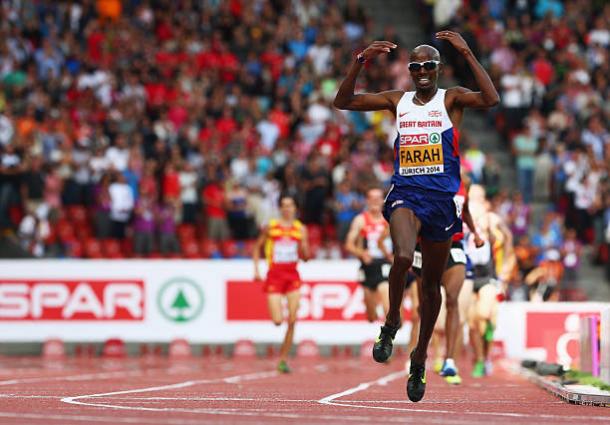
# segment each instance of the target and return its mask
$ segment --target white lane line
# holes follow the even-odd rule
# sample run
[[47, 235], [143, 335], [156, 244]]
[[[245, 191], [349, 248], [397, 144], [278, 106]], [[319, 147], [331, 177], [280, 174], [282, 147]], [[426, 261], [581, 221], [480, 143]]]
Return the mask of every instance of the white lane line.
[[[192, 380], [166, 385], [128, 390], [119, 391], [104, 393], [67, 397], [62, 398], [61, 401], [65, 403], [71, 404], [119, 409], [134, 409], [133, 407], [125, 406], [110, 405], [80, 401], [81, 399], [98, 398], [108, 396], [170, 390], [189, 387], [202, 384], [225, 383], [230, 383], [234, 384], [244, 381], [274, 377], [278, 375], [278, 371], [268, 371], [237, 375], [225, 378], [198, 380]], [[142, 408], [141, 410], [168, 410], [166, 409]]]
[[[515, 413], [509, 412], [474, 412], [462, 410], [454, 411], [450, 410], [406, 408], [381, 406], [367, 406], [348, 401], [334, 401], [342, 397], [366, 390], [374, 385], [386, 385], [390, 382], [407, 374], [403, 371], [386, 375], [374, 381], [362, 383], [339, 393], [333, 394], [318, 400], [318, 404], [365, 409], [371, 409], [395, 411], [414, 413], [428, 413], [456, 415], [490, 416], [520, 418], [525, 418], [548, 419], [566, 421], [587, 421], [587, 420], [608, 422], [609, 417], [591, 416], [568, 416], [560, 415]], [[413, 404], [409, 402], [405, 399], [405, 403]]]
[[390, 382], [406, 375], [406, 371], [398, 371], [400, 372], [395, 372], [382, 377], [374, 381], [367, 382], [359, 384], [355, 387], [351, 388], [339, 393], [333, 394], [318, 400], [318, 403], [323, 404], [334, 404], [333, 400], [365, 390], [369, 388], [374, 385], [386, 385]]
[[[229, 397], [97, 397], [106, 401], [118, 401], [127, 402], [127, 401], [152, 403], [157, 402], [172, 401], [195, 402], [203, 401], [220, 402], [231, 402], [235, 401], [246, 402], [294, 403], [300, 403], [311, 404], [318, 403], [319, 399], [294, 399], [272, 398], [267, 397], [259, 398]], [[436, 405], [443, 404], [461, 405], [466, 404], [504, 404], [511, 405], [516, 403], [515, 401], [499, 400], [465, 400], [436, 400], [430, 401], [424, 400], [418, 403], [421, 405], [426, 404]], [[10, 394], [0, 394], [0, 398], [13, 399], [53, 399], [69, 397], [68, 395], [32, 395]], [[399, 400], [341, 400], [340, 403], [357, 403], [380, 404], [405, 404], [410, 403], [405, 399]], [[525, 402], [519, 401], [520, 405], [532, 404], [533, 405], [539, 405], [538, 401]], [[547, 402], [550, 404], [555, 404], [562, 405], [566, 403], [559, 400]]]
[[134, 424], [141, 425], [145, 424], [190, 425], [200, 425], [204, 423], [214, 424], [214, 420], [203, 420], [199, 419], [195, 420], [164, 418], [157, 418], [153, 417], [149, 418], [136, 417], [112, 416], [105, 417], [101, 416], [81, 415], [40, 414], [30, 413], [26, 413], [0, 412], [0, 418], [25, 419], [47, 421], [60, 421], [60, 423], [72, 422], [101, 423], [115, 424], [119, 423], [124, 424]]
[[17, 384], [42, 382], [63, 381], [77, 381], [97, 379], [106, 379], [118, 377], [139, 375], [144, 372], [140, 370], [132, 371], [134, 370], [118, 370], [120, 371], [105, 372], [81, 374], [62, 376], [38, 377], [15, 379], [0, 381], [0, 386], [16, 385]]

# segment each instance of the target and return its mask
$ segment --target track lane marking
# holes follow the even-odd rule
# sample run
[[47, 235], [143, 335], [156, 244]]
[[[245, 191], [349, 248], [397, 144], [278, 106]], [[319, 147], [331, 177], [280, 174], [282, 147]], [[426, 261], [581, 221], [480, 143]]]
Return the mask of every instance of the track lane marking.
[[[365, 382], [341, 392], [333, 394], [318, 400], [318, 404], [365, 409], [371, 409], [392, 411], [445, 414], [455, 415], [492, 416], [518, 418], [530, 418], [560, 420], [564, 421], [583, 420], [603, 421], [608, 423], [609, 417], [583, 416], [564, 416], [544, 414], [531, 414], [504, 412], [485, 412], [453, 411], [449, 410], [408, 408], [377, 406], [367, 406], [348, 401], [334, 401], [342, 397], [366, 390], [375, 385], [385, 385], [403, 376], [407, 376], [404, 370], [403, 371], [391, 373], [373, 381]], [[404, 403], [414, 405], [405, 399]]]

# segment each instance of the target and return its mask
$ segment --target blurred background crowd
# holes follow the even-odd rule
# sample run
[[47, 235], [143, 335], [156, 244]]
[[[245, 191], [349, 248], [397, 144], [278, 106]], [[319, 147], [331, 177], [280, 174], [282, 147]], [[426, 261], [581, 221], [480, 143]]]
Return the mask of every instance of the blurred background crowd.
[[[6, 1], [0, 10], [0, 226], [7, 237], [17, 238], [24, 251], [38, 257], [126, 258], [131, 257], [247, 258], [260, 227], [276, 214], [280, 192], [296, 196], [317, 258], [343, 258], [342, 242], [352, 218], [362, 210], [365, 189], [374, 185], [386, 188], [392, 173], [394, 120], [389, 113], [340, 112], [331, 106], [336, 90], [356, 52], [375, 39], [393, 40], [403, 48], [366, 65], [356, 90], [410, 89], [408, 50], [390, 25], [377, 35], [362, 1], [266, 0], [158, 0]], [[610, 5], [591, 0], [500, 0], [458, 1], [439, 0], [417, 2], [428, 39], [439, 28], [457, 28], [489, 71], [503, 100], [486, 118], [500, 133], [516, 170], [517, 187], [501, 182], [499, 164], [473, 132], [464, 132], [462, 160], [474, 181], [485, 185], [494, 209], [506, 219], [514, 235], [518, 258], [515, 282], [550, 264], [548, 273], [561, 281], [577, 282], [583, 247], [592, 247], [594, 261], [607, 265], [610, 239], [610, 135], [608, 125], [610, 121]], [[444, 78], [472, 87], [472, 75], [457, 53], [439, 44], [446, 65]]]

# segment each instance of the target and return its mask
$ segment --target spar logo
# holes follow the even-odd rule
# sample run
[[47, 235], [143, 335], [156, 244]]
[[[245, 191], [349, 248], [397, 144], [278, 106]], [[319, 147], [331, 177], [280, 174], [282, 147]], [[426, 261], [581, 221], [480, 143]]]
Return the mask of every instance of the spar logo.
[[159, 310], [164, 317], [169, 320], [178, 323], [183, 323], [191, 321], [198, 317], [203, 310], [204, 302], [204, 297], [203, 292], [199, 285], [194, 281], [189, 278], [175, 278], [165, 283], [158, 292], [157, 302]]
[[555, 362], [566, 366], [573, 365], [578, 363], [580, 344], [580, 318], [593, 315], [599, 316], [599, 312], [526, 312], [526, 349], [535, 351], [541, 354], [541, 358], [548, 362]]
[[429, 139], [431, 144], [437, 144], [441, 141], [441, 137], [439, 133], [431, 133]]
[[[404, 134], [400, 136], [400, 146], [423, 145], [429, 144], [429, 136], [426, 132], [426, 134]], [[436, 132], [432, 134], [437, 134]]]
[[[299, 320], [316, 322], [321, 321], [366, 321], [366, 309], [363, 301], [364, 297], [363, 288], [359, 283], [352, 281], [306, 281], [302, 284], [299, 310], [297, 314]], [[227, 281], [226, 291], [226, 317], [228, 321], [269, 321], [266, 295], [263, 290], [263, 282], [241, 281]], [[405, 315], [403, 319], [408, 320], [410, 316], [410, 306], [407, 296], [405, 303]]]
[[0, 281], [0, 320], [55, 321], [73, 320], [96, 321], [101, 320], [105, 321], [112, 320], [142, 321], [144, 317], [145, 306], [144, 295], [144, 284], [143, 280], [117, 279], [106, 280], [92, 279], [4, 279]]

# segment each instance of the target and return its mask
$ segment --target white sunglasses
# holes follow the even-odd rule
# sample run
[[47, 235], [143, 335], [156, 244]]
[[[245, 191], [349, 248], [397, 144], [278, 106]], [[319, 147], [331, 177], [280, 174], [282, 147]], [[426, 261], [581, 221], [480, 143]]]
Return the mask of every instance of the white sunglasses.
[[430, 61], [420, 62], [410, 62], [408, 65], [408, 69], [411, 71], [415, 72], [419, 71], [422, 67], [426, 70], [430, 71], [436, 69], [441, 62], [436, 60], [428, 60]]

